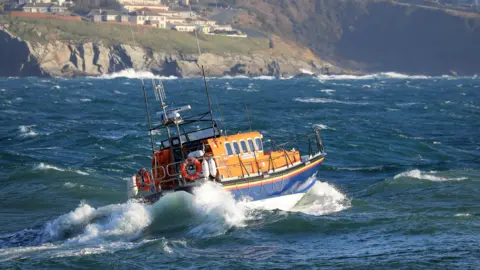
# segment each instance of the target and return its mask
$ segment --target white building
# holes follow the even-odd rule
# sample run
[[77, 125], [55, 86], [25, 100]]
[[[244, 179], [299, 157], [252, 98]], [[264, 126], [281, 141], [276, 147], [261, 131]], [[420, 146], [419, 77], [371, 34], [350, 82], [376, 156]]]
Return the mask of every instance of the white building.
[[160, 6], [162, 5], [161, 0], [118, 0], [119, 3], [123, 5], [155, 5]]
[[181, 32], [194, 32], [197, 27], [196, 25], [188, 24], [176, 24], [171, 27], [172, 30], [175, 30]]
[[123, 5], [126, 10], [130, 12], [135, 11], [141, 9], [149, 9], [155, 11], [161, 12], [162, 11], [168, 11], [169, 7], [168, 6], [160, 5], [155, 5], [137, 4], [125, 4]]
[[154, 26], [158, 28], [166, 28], [167, 24], [167, 22], [166, 17], [151, 10], [147, 9], [143, 9], [141, 10], [136, 10], [134, 14], [131, 14], [130, 19], [129, 21], [132, 23], [142, 25], [150, 25]]

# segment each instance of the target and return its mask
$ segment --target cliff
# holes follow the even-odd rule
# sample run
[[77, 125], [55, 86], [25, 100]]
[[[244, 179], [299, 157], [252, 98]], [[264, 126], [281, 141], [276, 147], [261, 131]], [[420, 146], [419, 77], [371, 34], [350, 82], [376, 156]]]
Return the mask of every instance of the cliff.
[[234, 0], [234, 5], [249, 11], [236, 17], [236, 23], [238, 27], [261, 29], [266, 32], [276, 34], [287, 40], [292, 40], [313, 50], [315, 54], [342, 67], [369, 72], [391, 71], [414, 74], [438, 75], [452, 73], [468, 75], [480, 73], [480, 16], [476, 13], [459, 12], [445, 9], [426, 6], [400, 3], [392, 0], [304, 0], [300, 1], [290, 0], [269, 1], [265, 0]]
[[108, 25], [85, 22], [76, 22], [19, 18], [4, 18], [9, 24], [7, 30], [0, 31], [0, 57], [7, 60], [0, 62], [0, 76], [59, 76], [63, 77], [80, 76], [95, 76], [130, 69], [150, 71], [155, 74], [168, 76], [189, 77], [201, 76], [201, 66], [205, 67], [209, 76], [240, 75], [254, 76], [267, 75], [280, 77], [295, 75], [307, 70], [319, 73], [327, 69], [331, 72], [341, 72], [344, 71], [327, 62], [323, 61], [306, 48], [283, 40], [275, 36], [269, 39], [254, 39], [199, 36], [202, 55], [198, 54], [196, 41], [194, 35], [167, 30], [143, 28], [132, 29], [123, 25]]

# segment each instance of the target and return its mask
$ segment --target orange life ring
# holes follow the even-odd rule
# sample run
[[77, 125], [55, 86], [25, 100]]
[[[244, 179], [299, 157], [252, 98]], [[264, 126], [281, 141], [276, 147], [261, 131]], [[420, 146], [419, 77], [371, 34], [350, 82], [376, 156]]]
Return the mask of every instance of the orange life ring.
[[142, 189], [147, 191], [150, 190], [151, 179], [149, 174], [147, 170], [143, 169], [141, 169], [136, 175], [136, 184], [138, 188]]
[[[195, 158], [193, 157], [189, 157], [181, 166], [181, 173], [184, 178], [191, 181], [195, 180], [199, 178], [199, 174], [202, 173], [202, 166], [200, 162]], [[196, 169], [195, 170], [195, 171], [192, 170]]]

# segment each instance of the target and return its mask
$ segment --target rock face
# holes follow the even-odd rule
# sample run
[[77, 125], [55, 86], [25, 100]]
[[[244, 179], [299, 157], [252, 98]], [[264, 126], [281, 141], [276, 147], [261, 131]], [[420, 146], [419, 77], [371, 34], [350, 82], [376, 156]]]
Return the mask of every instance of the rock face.
[[260, 0], [234, 0], [235, 6], [250, 11], [238, 18], [236, 22], [239, 27], [259, 29], [275, 34], [287, 40], [293, 40], [297, 43], [311, 48], [317, 55], [334, 62], [340, 66], [368, 73], [391, 71], [410, 74], [439, 75], [454, 73], [460, 75], [474, 75], [480, 72], [480, 14], [455, 11], [438, 7], [437, 2], [449, 2], [447, 1], [368, 0], [284, 0], [280, 1]]
[[43, 74], [41, 69], [38, 63], [37, 59], [30, 54], [30, 49], [26, 43], [10, 35], [8, 32], [0, 31], [0, 76], [40, 76]]
[[304, 70], [315, 72], [322, 72], [321, 68], [327, 67], [330, 72], [336, 71], [335, 67], [323, 61], [320, 69], [317, 62], [298, 60], [292, 57], [274, 56], [268, 54], [254, 53], [246, 55], [229, 53], [219, 54], [205, 53], [201, 55], [191, 54], [186, 55], [176, 52], [155, 52], [148, 48], [137, 47], [129, 45], [121, 44], [107, 46], [101, 43], [82, 43], [54, 41], [44, 44], [22, 41], [5, 32], [0, 32], [2, 38], [0, 44], [2, 59], [9, 59], [0, 63], [0, 76], [56, 76], [61, 77], [84, 76], [97, 76], [102, 74], [118, 72], [125, 69], [130, 69], [146, 71], [165, 76], [194, 77], [201, 76], [201, 66], [205, 68], [208, 76], [242, 75], [249, 76], [267, 75], [272, 76], [291, 76], [299, 74]]

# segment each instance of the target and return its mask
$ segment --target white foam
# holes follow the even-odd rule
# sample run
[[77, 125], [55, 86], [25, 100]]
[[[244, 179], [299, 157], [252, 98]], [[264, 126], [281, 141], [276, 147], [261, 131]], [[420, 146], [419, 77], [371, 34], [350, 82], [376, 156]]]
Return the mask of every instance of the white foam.
[[304, 74], [313, 75], [315, 74], [310, 70], [304, 69], [300, 69], [300, 72]]
[[[177, 192], [167, 195], [153, 205], [145, 205], [135, 201], [129, 201], [123, 204], [116, 204], [95, 208], [83, 202], [74, 210], [57, 218], [46, 225], [43, 234], [46, 240], [63, 240], [69, 244], [101, 244], [106, 242], [131, 240], [140, 235], [142, 231], [152, 224], [152, 221], [163, 225], [153, 224], [152, 230], [164, 229], [168, 226], [181, 226], [185, 219], [190, 228], [188, 233], [200, 237], [223, 234], [232, 227], [243, 227], [250, 211], [246, 206], [247, 201], [235, 201], [233, 195], [219, 184], [212, 182], [208, 182], [193, 191], [195, 196], [184, 192]], [[78, 184], [68, 182], [63, 185], [69, 187], [78, 187]], [[179, 213], [184, 213], [184, 216], [175, 216]]]
[[321, 80], [363, 80], [384, 79], [428, 79], [432, 77], [421, 75], [409, 75], [393, 72], [381, 72], [383, 73], [379, 73], [364, 75], [318, 75], [317, 78]]
[[62, 172], [66, 170], [64, 169], [50, 165], [46, 164], [42, 162], [33, 169], [38, 170], [48, 170], [52, 169], [50, 170], [62, 171]]
[[298, 102], [307, 103], [334, 103], [350, 105], [366, 105], [370, 103], [365, 102], [361, 102], [343, 101], [334, 99], [320, 98], [295, 98], [294, 100]]
[[305, 195], [301, 200], [291, 211], [296, 212], [301, 212], [306, 214], [313, 215], [317, 216], [330, 214], [342, 211], [351, 207], [351, 202], [349, 198], [334, 186], [326, 182], [317, 181], [314, 185]]
[[335, 129], [323, 124], [314, 124], [313, 126], [314, 128], [318, 128], [322, 130], [325, 130], [330, 129], [335, 130]]
[[233, 194], [223, 188], [223, 186], [214, 182], [207, 182], [193, 191], [194, 194], [193, 203], [196, 215], [198, 217], [202, 220], [201, 224], [193, 229], [191, 233], [199, 236], [206, 235], [216, 235], [225, 233], [229, 229], [233, 227], [241, 227], [245, 226], [245, 221], [248, 215], [247, 201], [235, 201]]
[[263, 75], [263, 76], [252, 77], [251, 79], [258, 80], [273, 80], [277, 78], [273, 76], [267, 76]]
[[322, 89], [324, 90], [319, 90], [319, 91], [327, 94], [328, 95], [333, 95], [334, 92], [335, 94], [336, 90], [330, 89]]
[[471, 217], [471, 214], [469, 213], [459, 213], [454, 215], [456, 216], [454, 217]]
[[65, 182], [63, 186], [69, 188], [82, 188], [86, 187], [84, 185], [80, 185], [76, 183], [66, 182]]
[[85, 102], [91, 102], [91, 99], [87, 98], [83, 98], [81, 99], [80, 100], [80, 101]]
[[[47, 224], [44, 231], [45, 235], [53, 239], [62, 239], [67, 238], [66, 243], [100, 243], [111, 238], [118, 237], [122, 239], [132, 237], [138, 234], [143, 229], [151, 223], [152, 217], [149, 207], [133, 201], [122, 204], [110, 205], [96, 209], [85, 203], [81, 203], [76, 209], [67, 214], [63, 215], [51, 222]], [[82, 233], [75, 235], [79, 231]]]
[[98, 77], [91, 77], [89, 78], [108, 79], [124, 78], [133, 79], [150, 79], [169, 80], [178, 79], [178, 77], [174, 76], [167, 76], [169, 77], [155, 75], [151, 72], [147, 71], [134, 71], [136, 70], [129, 68], [131, 69], [127, 69], [117, 72], [108, 74], [104, 74]]
[[35, 125], [29, 125], [31, 126], [24, 125], [22, 125], [18, 127], [21, 133], [21, 137], [33, 137], [38, 135], [38, 133], [34, 131], [32, 127], [35, 127]]
[[454, 181], [459, 181], [466, 180], [469, 178], [463, 177], [454, 178], [444, 177], [436, 175], [439, 172], [433, 171], [427, 172], [423, 172], [417, 169], [414, 170], [412, 170], [401, 173], [394, 176], [394, 179], [403, 178], [407, 177], [408, 178], [412, 178], [431, 181], [435, 182]]
[[226, 75], [227, 76], [217, 77], [208, 77], [208, 79], [221, 79], [219, 80], [228, 79], [243, 79], [262, 80], [273, 80], [277, 79], [276, 77], [272, 76], [263, 75], [254, 77], [251, 77], [243, 75], [238, 75], [234, 76]]
[[63, 172], [68, 171], [74, 172], [81, 175], [90, 175], [86, 172], [84, 172], [80, 170], [69, 170], [61, 168], [51, 165], [47, 164], [42, 162], [43, 163], [41, 163], [34, 167], [34, 170], [52, 170], [59, 171]]

